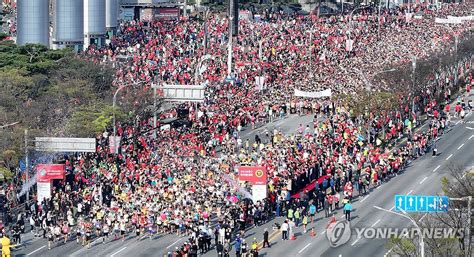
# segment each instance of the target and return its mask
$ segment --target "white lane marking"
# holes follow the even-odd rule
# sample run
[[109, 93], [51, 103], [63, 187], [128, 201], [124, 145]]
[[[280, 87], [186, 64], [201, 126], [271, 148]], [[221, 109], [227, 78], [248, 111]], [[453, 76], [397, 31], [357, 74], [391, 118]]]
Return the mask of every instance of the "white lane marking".
[[110, 257], [112, 257], [126, 249], [128, 247], [124, 247], [122, 248], [116, 252], [111, 255]]
[[458, 120], [460, 121], [457, 121], [455, 125], [457, 125], [463, 120]]
[[306, 246], [301, 249], [298, 253], [302, 253], [305, 249], [311, 245], [311, 243], [308, 243]]
[[387, 257], [393, 249], [392, 247], [390, 250], [385, 253], [384, 257]]
[[439, 165], [432, 171], [435, 172], [440, 168], [440, 165]]
[[418, 183], [421, 185], [423, 182], [424, 184], [424, 181], [429, 177], [426, 177]]
[[381, 219], [378, 219], [375, 223], [371, 225], [371, 229], [373, 227], [381, 221]]
[[391, 212], [393, 210], [395, 206], [392, 206], [390, 209]]
[[326, 233], [326, 230], [324, 230], [320, 233], [322, 234]]
[[353, 246], [362, 238], [358, 238], [358, 239], [354, 241], [351, 245], [352, 246]]
[[410, 195], [413, 191], [414, 190], [410, 190], [407, 194], [408, 195]]
[[368, 195], [364, 197], [360, 202], [363, 203], [361, 202], [365, 201], [365, 199], [366, 199], [371, 195]]
[[340, 218], [344, 218], [345, 216], [346, 215], [342, 215], [341, 217], [340, 215]]
[[419, 219], [419, 223], [421, 221], [426, 217], [427, 213], [426, 213]]
[[474, 137], [474, 135], [471, 135], [468, 140], [469, 140]]
[[464, 146], [464, 143], [460, 145], [457, 149], [458, 150]]
[[47, 246], [43, 246], [27, 254], [26, 256], [29, 256], [42, 249], [46, 247]]
[[140, 240], [142, 240], [149, 235], [145, 235], [141, 237]]
[[168, 249], [180, 241], [182, 239], [179, 239], [172, 244], [167, 247], [167, 249]]
[[[474, 128], [467, 126], [465, 127], [470, 130], [474, 130]], [[472, 136], [471, 135], [471, 137], [472, 137]], [[469, 139], [470, 139], [470, 138], [469, 137]]]
[[449, 160], [453, 155], [454, 154], [450, 154], [446, 159], [447, 160]]

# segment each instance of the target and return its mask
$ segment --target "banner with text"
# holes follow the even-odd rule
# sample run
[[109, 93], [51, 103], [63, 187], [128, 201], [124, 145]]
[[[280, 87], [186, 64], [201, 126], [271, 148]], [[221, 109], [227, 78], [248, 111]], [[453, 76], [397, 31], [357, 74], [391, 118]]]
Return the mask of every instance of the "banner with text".
[[251, 183], [253, 185], [266, 185], [267, 181], [267, 172], [265, 167], [251, 166], [242, 166], [238, 167], [239, 180], [242, 181], [247, 181]]
[[314, 92], [307, 91], [303, 91], [296, 89], [294, 95], [297, 97], [303, 97], [314, 98], [331, 97], [332, 93], [331, 94], [331, 89], [327, 89], [322, 91]]
[[37, 166], [36, 164], [37, 177], [37, 181], [40, 182], [50, 182], [51, 180], [58, 179], [64, 179], [65, 177], [65, 165], [63, 164], [38, 164]]

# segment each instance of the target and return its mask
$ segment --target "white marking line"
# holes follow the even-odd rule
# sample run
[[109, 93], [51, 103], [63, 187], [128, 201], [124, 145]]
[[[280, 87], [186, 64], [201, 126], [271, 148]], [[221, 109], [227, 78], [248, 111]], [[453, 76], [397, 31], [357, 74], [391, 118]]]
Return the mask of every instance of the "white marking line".
[[344, 218], [345, 216], [346, 215], [342, 215], [341, 217], [340, 215], [340, 218]]
[[460, 145], [457, 149], [458, 150], [464, 146], [464, 143]]
[[390, 209], [391, 212], [395, 207], [396, 206], [392, 206]]
[[142, 240], [149, 235], [145, 235], [141, 237], [140, 240]]
[[474, 137], [474, 135], [471, 135], [468, 140], [469, 140]]
[[180, 241], [182, 239], [178, 239], [177, 241], [167, 247], [167, 249], [168, 249]]
[[426, 177], [418, 183], [421, 185], [423, 182], [424, 184], [424, 181], [429, 177]]
[[432, 171], [435, 172], [440, 168], [440, 165], [439, 165]]
[[368, 195], [364, 197], [360, 202], [362, 202], [366, 200], [370, 195]]
[[453, 155], [454, 154], [450, 154], [446, 159], [447, 160], [449, 160]]
[[354, 241], [351, 245], [352, 246], [353, 246], [362, 238], [358, 238], [358, 239]]
[[387, 257], [393, 249], [392, 247], [390, 250], [385, 253], [384, 257]]
[[371, 229], [373, 227], [381, 221], [381, 219], [378, 219], [375, 223], [371, 225]]
[[47, 246], [43, 246], [27, 254], [26, 256], [29, 256], [42, 249], [46, 247]]
[[460, 121], [457, 121], [455, 125], [457, 125], [463, 120], [458, 120]]
[[305, 249], [311, 245], [311, 243], [308, 243], [306, 246], [301, 249], [298, 253], [302, 253]]
[[407, 194], [408, 195], [410, 195], [413, 191], [414, 190], [410, 190]]
[[419, 219], [419, 223], [420, 222], [426, 217], [427, 213], [426, 213]]
[[326, 230], [324, 230], [320, 233], [322, 234], [326, 233]]
[[126, 249], [128, 247], [124, 247], [122, 248], [116, 252], [111, 255], [110, 257], [112, 257]]

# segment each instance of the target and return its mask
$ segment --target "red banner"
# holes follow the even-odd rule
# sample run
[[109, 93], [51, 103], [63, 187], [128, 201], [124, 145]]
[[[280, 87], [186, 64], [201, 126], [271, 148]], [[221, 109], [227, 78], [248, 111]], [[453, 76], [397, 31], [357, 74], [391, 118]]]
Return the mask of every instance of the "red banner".
[[243, 181], [247, 181], [251, 183], [253, 185], [266, 185], [267, 181], [267, 172], [265, 167], [249, 166], [239, 166], [238, 169], [239, 176], [239, 180]]
[[64, 179], [65, 177], [65, 165], [63, 164], [38, 164], [37, 166], [36, 164], [37, 177], [37, 181], [40, 182], [50, 182], [51, 180], [58, 179]]

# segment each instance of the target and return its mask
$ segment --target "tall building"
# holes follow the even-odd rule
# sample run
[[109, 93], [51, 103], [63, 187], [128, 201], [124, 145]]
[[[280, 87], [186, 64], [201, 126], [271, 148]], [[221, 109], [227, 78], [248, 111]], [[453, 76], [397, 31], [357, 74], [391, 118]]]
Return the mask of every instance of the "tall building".
[[106, 4], [105, 0], [84, 0], [84, 48], [86, 48], [93, 44], [100, 47], [105, 45], [106, 25]]
[[17, 45], [24, 45], [30, 43], [46, 45], [48, 48], [50, 44], [49, 39], [49, 0], [17, 0]]
[[62, 48], [66, 46], [71, 46], [75, 47], [76, 52], [80, 51], [84, 42], [84, 4], [83, 0], [53, 0], [53, 37], [52, 42], [54, 48]]

